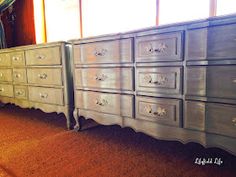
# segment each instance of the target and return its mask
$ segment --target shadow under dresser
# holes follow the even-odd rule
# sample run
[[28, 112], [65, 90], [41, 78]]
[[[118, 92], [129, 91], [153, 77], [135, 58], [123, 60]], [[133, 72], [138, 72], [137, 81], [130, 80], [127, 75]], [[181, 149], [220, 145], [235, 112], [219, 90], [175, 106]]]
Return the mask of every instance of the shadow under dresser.
[[167, 140], [177, 140], [183, 143], [197, 142], [206, 147], [217, 147], [222, 148], [233, 154], [236, 154], [236, 44], [236, 16], [225, 16], [196, 21], [163, 26], [116, 34], [93, 37], [70, 41], [72, 48], [72, 53], [74, 81], [75, 104], [74, 117], [76, 121], [75, 129], [80, 129], [82, 125], [79, 118], [92, 119], [101, 124], [108, 125], [117, 124], [123, 127], [130, 127], [139, 132], [143, 132], [155, 138]]
[[40, 109], [45, 112], [51, 112], [64, 113], [67, 120], [67, 128], [70, 129], [72, 125], [71, 124], [74, 101], [73, 100], [72, 78], [71, 69], [71, 64], [66, 43], [62, 42], [58, 42], [56, 43], [51, 43], [18, 47], [3, 49], [0, 50], [0, 103], [3, 105], [8, 103], [12, 103], [24, 108], [33, 108]]

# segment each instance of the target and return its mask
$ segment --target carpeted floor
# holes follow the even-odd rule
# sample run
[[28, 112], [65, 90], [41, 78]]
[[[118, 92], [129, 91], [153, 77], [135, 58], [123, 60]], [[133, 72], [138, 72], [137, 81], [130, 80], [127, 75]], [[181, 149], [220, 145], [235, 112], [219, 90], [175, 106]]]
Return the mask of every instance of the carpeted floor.
[[[154, 139], [141, 133], [135, 133], [131, 128], [121, 128], [118, 126], [101, 126], [80, 132], [67, 131], [65, 127], [65, 119], [63, 115], [51, 114], [46, 114], [38, 110], [22, 109], [8, 104], [6, 107], [0, 109], [0, 177], [99, 177], [194, 177], [236, 177], [236, 157], [224, 151], [217, 148], [212, 148], [206, 149], [200, 145], [195, 143], [189, 143], [185, 145], [174, 141], [162, 141]], [[194, 163], [195, 159], [199, 157], [212, 158], [220, 158], [224, 161], [221, 167], [215, 164], [200, 166]]]

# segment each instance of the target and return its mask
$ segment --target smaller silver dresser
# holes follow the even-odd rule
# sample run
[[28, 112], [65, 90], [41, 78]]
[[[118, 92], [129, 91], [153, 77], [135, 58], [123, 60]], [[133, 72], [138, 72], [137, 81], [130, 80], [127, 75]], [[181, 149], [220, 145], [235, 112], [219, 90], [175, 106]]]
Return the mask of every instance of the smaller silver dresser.
[[71, 128], [71, 121], [73, 106], [73, 100], [72, 77], [70, 67], [71, 63], [68, 54], [69, 49], [67, 49], [67, 45], [63, 42], [59, 42], [57, 43], [51, 43], [18, 47], [0, 50], [0, 103], [3, 105], [8, 103], [12, 103], [24, 108], [36, 108], [48, 113], [51, 112], [64, 113], [67, 120], [67, 127]]

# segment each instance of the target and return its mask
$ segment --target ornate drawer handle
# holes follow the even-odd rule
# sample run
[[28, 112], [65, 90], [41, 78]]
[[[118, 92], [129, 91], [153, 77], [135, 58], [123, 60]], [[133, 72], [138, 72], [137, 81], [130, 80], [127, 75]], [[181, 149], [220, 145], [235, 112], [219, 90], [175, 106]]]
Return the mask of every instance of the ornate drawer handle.
[[95, 50], [94, 55], [97, 56], [106, 56], [104, 55], [108, 52], [107, 51], [106, 49], [103, 49], [99, 51]]
[[152, 53], [156, 52], [154, 53], [161, 53], [165, 52], [168, 47], [165, 43], [161, 43], [156, 47], [158, 48], [154, 48], [151, 43], [150, 45], [149, 43], [150, 47], [147, 48], [148, 52], [152, 54]]
[[101, 74], [100, 76], [96, 75], [95, 80], [99, 81], [103, 81], [108, 78], [105, 74]]
[[236, 117], [232, 119], [232, 123], [233, 123], [235, 127], [236, 125]]
[[4, 88], [0, 88], [0, 92], [3, 92], [4, 90]]
[[166, 109], [159, 107], [158, 106], [157, 111], [153, 111], [151, 106], [146, 106], [145, 109], [148, 114], [150, 114], [160, 117], [162, 117], [167, 114], [167, 113]]
[[12, 59], [15, 61], [19, 61], [21, 59], [18, 57], [13, 56]]
[[148, 83], [158, 85], [164, 85], [168, 80], [168, 78], [164, 76], [158, 76], [156, 80], [157, 81], [153, 81], [153, 78], [149, 75], [148, 75], [145, 77], [145, 81], [146, 79]]
[[38, 77], [41, 79], [46, 79], [47, 78], [47, 74], [43, 73], [44, 74], [38, 74]]
[[40, 97], [44, 99], [48, 97], [48, 94], [46, 93], [40, 93], [40, 95], [39, 93]]
[[21, 74], [17, 73], [15, 74], [15, 78], [20, 78], [21, 76]]
[[43, 55], [37, 55], [36, 58], [40, 60], [45, 58], [45, 56]]
[[97, 99], [95, 100], [95, 104], [96, 104], [100, 106], [104, 106], [108, 104], [108, 101], [104, 99], [101, 100], [101, 101]]
[[25, 93], [22, 91], [17, 91], [16, 94], [19, 95], [23, 95]]

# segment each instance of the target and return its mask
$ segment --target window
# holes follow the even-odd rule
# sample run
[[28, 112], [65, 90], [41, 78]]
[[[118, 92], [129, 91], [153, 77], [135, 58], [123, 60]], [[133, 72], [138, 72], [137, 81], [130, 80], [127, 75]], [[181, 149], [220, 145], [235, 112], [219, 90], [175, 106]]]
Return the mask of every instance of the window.
[[46, 34], [45, 30], [44, 15], [44, 5], [43, 0], [34, 0], [34, 17], [35, 27], [36, 43], [41, 43], [46, 42]]
[[234, 13], [236, 13], [236, 0], [217, 0], [217, 15], [224, 15]]
[[165, 24], [194, 20], [203, 18], [207, 18], [209, 15], [209, 1], [205, 0], [159, 0], [159, 23], [160, 25]]
[[156, 25], [156, 0], [98, 0], [82, 0], [83, 34], [84, 37], [104, 34], [111, 33], [115, 33], [127, 31]]
[[63, 40], [67, 40], [71, 39], [80, 38], [80, 23], [79, 0], [44, 0], [45, 12], [46, 29], [47, 37], [47, 42], [58, 41]]
[[236, 0], [34, 0], [34, 4], [36, 37], [37, 43], [46, 42], [75, 39], [82, 37], [86, 37], [107, 34], [124, 32], [157, 25], [161, 25], [207, 18], [210, 16], [230, 14], [231, 13], [236, 13]]

